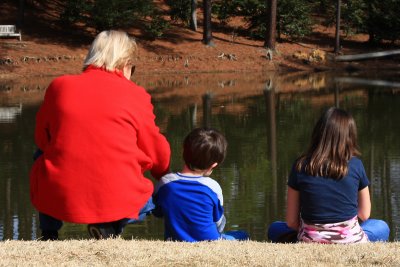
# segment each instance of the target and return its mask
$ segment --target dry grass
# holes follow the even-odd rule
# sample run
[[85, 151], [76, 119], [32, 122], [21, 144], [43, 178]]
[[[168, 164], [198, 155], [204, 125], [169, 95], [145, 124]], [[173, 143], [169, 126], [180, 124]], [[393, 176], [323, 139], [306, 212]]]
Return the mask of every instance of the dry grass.
[[33, 241], [10, 241], [0, 242], [0, 266], [369, 266], [373, 265], [384, 266], [400, 266], [400, 243], [382, 243], [355, 245], [279, 244], [273, 244], [265, 242], [237, 242], [227, 241], [192, 243], [167, 242], [159, 241], [145, 241], [116, 239], [100, 241], [90, 240], [78, 240], [47, 242]]

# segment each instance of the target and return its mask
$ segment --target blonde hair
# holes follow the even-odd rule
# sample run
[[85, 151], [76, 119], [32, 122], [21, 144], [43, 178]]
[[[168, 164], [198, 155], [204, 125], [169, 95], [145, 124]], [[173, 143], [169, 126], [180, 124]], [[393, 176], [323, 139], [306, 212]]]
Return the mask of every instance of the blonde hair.
[[137, 46], [133, 37], [129, 37], [127, 33], [119, 31], [110, 30], [108, 31], [103, 31], [97, 35], [91, 46], [84, 62], [84, 69], [86, 69], [89, 65], [93, 65], [97, 67], [104, 68], [109, 71], [113, 71], [117, 69], [122, 70], [126, 64], [132, 64], [134, 58], [137, 53]]

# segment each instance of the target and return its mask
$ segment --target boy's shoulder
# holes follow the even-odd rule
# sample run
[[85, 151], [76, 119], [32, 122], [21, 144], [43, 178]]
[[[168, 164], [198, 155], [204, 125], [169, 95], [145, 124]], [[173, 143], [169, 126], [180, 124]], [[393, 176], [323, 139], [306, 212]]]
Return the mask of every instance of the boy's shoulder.
[[175, 173], [169, 173], [161, 177], [159, 183], [166, 184], [166, 183], [174, 181], [179, 180], [179, 178], [177, 174]]
[[220, 187], [219, 183], [213, 179], [209, 177], [203, 176], [188, 176], [177, 172], [173, 173], [169, 173], [160, 178], [159, 184], [163, 185], [171, 182], [183, 180], [186, 181], [191, 181], [200, 183], [205, 185], [209, 185], [213, 187]]
[[213, 179], [209, 177], [201, 176], [188, 176], [178, 173], [170, 173], [165, 175], [160, 179], [160, 180], [156, 187], [155, 192], [156, 193], [158, 192], [160, 188], [172, 182], [181, 181], [186, 181], [198, 183], [202, 185], [207, 187], [215, 193], [221, 201], [223, 199], [222, 194], [222, 189], [218, 182]]
[[163, 176], [162, 176], [158, 182], [155, 187], [154, 193], [157, 194], [160, 189], [160, 188], [169, 183], [180, 179], [179, 178], [176, 174], [177, 173], [169, 173]]

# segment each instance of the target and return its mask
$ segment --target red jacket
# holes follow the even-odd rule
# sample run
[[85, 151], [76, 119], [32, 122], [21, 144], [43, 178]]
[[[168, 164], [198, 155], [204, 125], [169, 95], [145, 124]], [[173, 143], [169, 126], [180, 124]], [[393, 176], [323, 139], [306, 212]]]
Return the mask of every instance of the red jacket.
[[155, 117], [150, 95], [141, 87], [126, 79], [121, 72], [108, 72], [98, 68], [90, 67], [79, 75], [57, 77], [50, 85], [36, 117], [35, 142], [44, 153], [36, 160], [30, 173], [31, 199], [34, 206], [41, 212], [61, 220], [76, 223], [94, 223], [115, 221], [124, 218], [137, 218], [139, 211], [153, 193], [153, 183], [142, 175], [147, 170], [151, 170], [152, 176], [158, 179], [168, 171], [170, 159], [170, 146], [155, 124]]

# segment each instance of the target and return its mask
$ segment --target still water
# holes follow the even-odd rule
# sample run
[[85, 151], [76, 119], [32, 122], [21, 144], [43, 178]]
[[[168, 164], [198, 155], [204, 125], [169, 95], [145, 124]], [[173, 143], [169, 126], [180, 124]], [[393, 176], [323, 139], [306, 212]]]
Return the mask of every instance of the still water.
[[[312, 127], [323, 110], [330, 106], [338, 106], [351, 112], [355, 118], [359, 133], [359, 143], [363, 162], [371, 183], [372, 218], [384, 219], [391, 227], [391, 240], [400, 240], [400, 79], [398, 73], [389, 75], [367, 74], [349, 77], [349, 74], [331, 74], [320, 73], [280, 76], [260, 74], [230, 74], [142, 77], [135, 82], [147, 88], [152, 95], [158, 124], [169, 140], [173, 152], [171, 170], [179, 170], [181, 164], [181, 143], [185, 135], [195, 127], [207, 125], [217, 128], [225, 134], [229, 144], [227, 159], [211, 176], [220, 183], [223, 190], [227, 223], [226, 230], [246, 229], [254, 240], [266, 240], [266, 230], [271, 222], [284, 219], [286, 192], [286, 182], [291, 165], [296, 157], [307, 148]], [[32, 155], [35, 149], [33, 138], [35, 115], [50, 79], [36, 83], [23, 84], [5, 83], [0, 85], [0, 240], [16, 239], [31, 240], [39, 236], [37, 213], [30, 203], [28, 174], [32, 163]], [[151, 217], [141, 224], [129, 225], [124, 232], [123, 238], [163, 239], [163, 225], [160, 219]], [[60, 239], [87, 238], [86, 225], [70, 224], [66, 223], [60, 232]]]

